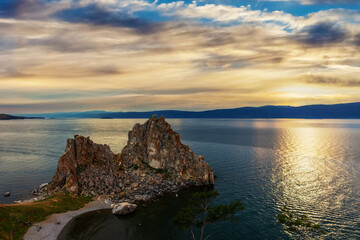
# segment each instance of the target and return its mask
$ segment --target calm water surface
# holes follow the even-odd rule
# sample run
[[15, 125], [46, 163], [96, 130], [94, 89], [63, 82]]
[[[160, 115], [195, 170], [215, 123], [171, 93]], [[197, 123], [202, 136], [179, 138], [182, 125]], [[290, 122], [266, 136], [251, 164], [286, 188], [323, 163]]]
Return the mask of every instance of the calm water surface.
[[[246, 210], [239, 215], [240, 219], [236, 224], [222, 223], [208, 228], [207, 232], [211, 233], [210, 239], [289, 239], [293, 237], [284, 234], [276, 221], [276, 214], [285, 203], [297, 214], [306, 213], [315, 221], [320, 222], [328, 233], [323, 239], [360, 239], [360, 120], [258, 120], [170, 119], [173, 129], [181, 134], [182, 141], [190, 146], [196, 153], [204, 155], [217, 176], [215, 187], [221, 194], [217, 201], [223, 203], [239, 198], [245, 202]], [[115, 153], [120, 152], [127, 140], [127, 133], [137, 121], [141, 123], [146, 119], [83, 119], [79, 120], [22, 120], [0, 121], [0, 193], [11, 191], [11, 198], [0, 197], [0, 202], [5, 203], [20, 199], [28, 198], [30, 190], [42, 183], [50, 181], [56, 169], [58, 159], [64, 151], [66, 139], [76, 134], [90, 136], [95, 142], [108, 144]], [[124, 218], [115, 217], [107, 211], [91, 213], [75, 221], [70, 228], [66, 239], [188, 239], [188, 235], [177, 230], [169, 221], [195, 189], [180, 191], [178, 199], [172, 195], [167, 195], [158, 202], [139, 209], [134, 215]]]

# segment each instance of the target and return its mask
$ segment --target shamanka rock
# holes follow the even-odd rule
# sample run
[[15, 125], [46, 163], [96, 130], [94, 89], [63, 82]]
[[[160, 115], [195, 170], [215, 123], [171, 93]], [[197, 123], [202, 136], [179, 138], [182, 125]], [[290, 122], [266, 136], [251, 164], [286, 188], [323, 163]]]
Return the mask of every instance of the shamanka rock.
[[111, 151], [109, 146], [95, 143], [88, 137], [75, 135], [73, 139], [68, 139], [65, 152], [59, 159], [57, 170], [50, 183], [36, 191], [41, 193], [46, 190], [50, 193], [56, 191], [64, 191], [84, 195], [110, 195], [115, 202], [127, 202], [132, 203], [138, 201], [147, 201], [166, 192], [173, 192], [188, 186], [214, 185], [214, 174], [209, 165], [204, 161], [204, 157], [196, 154], [186, 145], [181, 143], [179, 134], [173, 131], [163, 117], [159, 118], [155, 115], [143, 124], [136, 124], [130, 132], [128, 142], [120, 154], [115, 154]]

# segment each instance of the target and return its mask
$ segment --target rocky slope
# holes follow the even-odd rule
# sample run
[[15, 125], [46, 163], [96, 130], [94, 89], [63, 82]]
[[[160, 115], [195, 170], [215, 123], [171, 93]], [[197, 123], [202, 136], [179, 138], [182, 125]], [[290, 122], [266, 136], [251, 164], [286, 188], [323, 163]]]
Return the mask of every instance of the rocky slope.
[[111, 151], [109, 146], [95, 143], [87, 137], [75, 135], [74, 139], [68, 139], [65, 152], [59, 159], [57, 170], [47, 188], [49, 192], [65, 190], [72, 193], [98, 195], [110, 195], [113, 200], [133, 202], [139, 200], [148, 200], [165, 192], [174, 191], [187, 186], [198, 185], [214, 185], [214, 174], [208, 164], [204, 161], [204, 157], [196, 154], [187, 146], [181, 143], [179, 134], [173, 131], [163, 117], [159, 118], [155, 115], [143, 124], [136, 124], [130, 132], [128, 142], [120, 154], [115, 154]]

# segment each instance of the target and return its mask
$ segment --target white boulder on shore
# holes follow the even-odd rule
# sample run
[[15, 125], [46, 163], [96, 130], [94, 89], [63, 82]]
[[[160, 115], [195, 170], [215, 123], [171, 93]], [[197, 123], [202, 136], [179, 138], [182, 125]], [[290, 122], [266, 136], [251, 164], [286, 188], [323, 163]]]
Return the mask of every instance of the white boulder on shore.
[[132, 204], [127, 202], [123, 202], [118, 204], [117, 204], [113, 206], [112, 210], [112, 214], [119, 215], [127, 215], [135, 211], [135, 210], [137, 206], [136, 204]]
[[43, 189], [48, 186], [48, 183], [44, 183], [42, 184], [37, 188], [42, 189]]

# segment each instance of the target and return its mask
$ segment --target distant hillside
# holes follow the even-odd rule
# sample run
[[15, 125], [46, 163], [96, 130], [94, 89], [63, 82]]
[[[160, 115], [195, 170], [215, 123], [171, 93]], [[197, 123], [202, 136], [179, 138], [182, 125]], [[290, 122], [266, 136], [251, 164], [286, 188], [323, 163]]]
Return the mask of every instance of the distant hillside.
[[329, 105], [309, 105], [297, 107], [287, 106], [273, 106], [251, 107], [246, 107], [231, 109], [223, 109], [203, 111], [197, 112], [191, 111], [164, 110], [145, 112], [114, 112], [98, 111], [76, 112], [53, 113], [37, 114], [29, 114], [25, 116], [35, 116], [49, 118], [100, 118], [104, 119], [119, 118], [148, 118], [155, 114], [159, 115], [163, 115], [167, 118], [292, 118], [315, 119], [360, 119], [360, 102], [355, 103], [349, 103]]
[[29, 117], [15, 116], [4, 114], [0, 114], [0, 120], [9, 120], [24, 119], [44, 119], [44, 117]]

